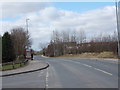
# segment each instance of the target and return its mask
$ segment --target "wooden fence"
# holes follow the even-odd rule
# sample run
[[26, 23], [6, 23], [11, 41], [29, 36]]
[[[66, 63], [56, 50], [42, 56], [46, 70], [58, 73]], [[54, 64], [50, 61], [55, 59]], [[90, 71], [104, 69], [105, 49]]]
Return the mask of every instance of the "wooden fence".
[[[19, 66], [20, 67], [21, 67], [29, 62], [27, 61], [29, 60], [17, 60], [19, 61], [8, 62], [6, 63], [2, 63], [2, 67], [9, 65], [11, 65], [13, 70], [14, 69], [16, 68], [15, 65], [18, 64]], [[4, 71], [4, 68], [1, 69]], [[6, 70], [6, 69], [5, 68], [5, 70]]]

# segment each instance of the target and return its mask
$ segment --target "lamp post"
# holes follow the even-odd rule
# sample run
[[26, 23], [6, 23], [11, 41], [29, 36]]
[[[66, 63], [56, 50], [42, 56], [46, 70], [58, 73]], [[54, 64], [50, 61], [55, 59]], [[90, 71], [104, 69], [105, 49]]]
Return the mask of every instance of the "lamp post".
[[[28, 21], [31, 19], [27, 18], [26, 21], [26, 29], [28, 35]], [[24, 48], [28, 49], [29, 47], [27, 45], [27, 40], [26, 43], [26, 47]]]
[[53, 26], [52, 24], [50, 27], [51, 30], [53, 30], [52, 34], [53, 32], [53, 36], [50, 38], [53, 39], [53, 55], [56, 56], [55, 45], [55, 30], [54, 32], [55, 28]]
[[26, 30], [28, 34], [28, 21], [31, 19], [27, 18], [26, 21]]
[[118, 2], [119, 1], [115, 0], [116, 10], [116, 16], [117, 26], [118, 38], [118, 56], [120, 59], [120, 25], [119, 27], [120, 23], [119, 25], [120, 21], [119, 15], [120, 11], [117, 10], [119, 10], [118, 7]]

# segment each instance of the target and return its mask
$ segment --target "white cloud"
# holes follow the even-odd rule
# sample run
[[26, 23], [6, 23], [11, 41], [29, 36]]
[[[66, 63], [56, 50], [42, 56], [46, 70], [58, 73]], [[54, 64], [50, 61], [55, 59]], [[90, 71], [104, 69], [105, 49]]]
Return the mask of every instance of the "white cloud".
[[[24, 26], [25, 28], [25, 20], [26, 18], [30, 18], [29, 25], [29, 29], [31, 36], [33, 40], [33, 46], [36, 50], [38, 47], [40, 42], [47, 42], [50, 40], [51, 36], [53, 30], [65, 30], [70, 32], [70, 31], [74, 30], [78, 31], [82, 29], [85, 30], [85, 31], [88, 37], [89, 36], [96, 35], [100, 33], [113, 33], [114, 30], [116, 30], [116, 24], [115, 11], [115, 7], [113, 6], [109, 6], [99, 9], [88, 11], [89, 12], [79, 13], [71, 11], [64, 10], [58, 9], [54, 7], [46, 7], [48, 6], [41, 8], [43, 9], [39, 8], [38, 9], [39, 5], [35, 6], [34, 4], [31, 8], [30, 6], [32, 5], [22, 5], [21, 8], [17, 9], [17, 8], [13, 12], [11, 8], [10, 11], [7, 11], [10, 9], [5, 8], [8, 9], [3, 13], [18, 13], [14, 15], [19, 15], [19, 13], [20, 13], [24, 15], [24, 17], [23, 17], [18, 20], [13, 22], [9, 21], [6, 22], [5, 20], [3, 23], [3, 27], [0, 32], [1, 33], [2, 33], [7, 30], [9, 30], [14, 26]], [[26, 9], [23, 8], [26, 7]], [[20, 10], [23, 9], [25, 10]], [[15, 6], [17, 7], [19, 6]], [[14, 8], [13, 6], [12, 8]], [[28, 10], [27, 8], [28, 6]], [[7, 17], [6, 15], [5, 17]], [[36, 8], [33, 8], [34, 7]]]
[[14, 17], [18, 15], [20, 16], [26, 14], [30, 12], [35, 12], [39, 10], [43, 9], [51, 5], [50, 4], [50, 3], [36, 2], [28, 2], [30, 3], [26, 2], [22, 2], [18, 3], [14, 2], [9, 3], [11, 2], [7, 3], [3, 3], [1, 4], [2, 6], [2, 8], [1, 7], [0, 9], [2, 9], [2, 12], [3, 17]]

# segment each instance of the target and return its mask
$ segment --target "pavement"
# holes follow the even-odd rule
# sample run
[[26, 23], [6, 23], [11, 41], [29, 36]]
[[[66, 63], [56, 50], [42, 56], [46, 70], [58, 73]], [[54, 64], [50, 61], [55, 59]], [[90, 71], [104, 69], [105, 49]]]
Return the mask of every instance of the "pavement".
[[29, 60], [28, 65], [27, 65], [23, 67], [12, 70], [4, 71], [2, 71], [2, 75], [0, 75], [0, 77], [2, 77], [14, 75], [21, 74], [25, 73], [32, 72], [40, 70], [45, 69], [49, 66], [49, 64], [44, 62], [45, 61], [35, 60]]

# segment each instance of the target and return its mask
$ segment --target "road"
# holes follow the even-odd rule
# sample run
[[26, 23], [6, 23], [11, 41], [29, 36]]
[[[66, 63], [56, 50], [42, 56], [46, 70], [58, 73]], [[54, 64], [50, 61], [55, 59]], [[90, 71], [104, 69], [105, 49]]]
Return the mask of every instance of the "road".
[[11, 76], [3, 77], [3, 81], [2, 79], [3, 84], [3, 88], [118, 88], [118, 65], [116, 62], [99, 60], [86, 59], [72, 58], [71, 59], [67, 58], [47, 58], [39, 56], [35, 56], [34, 58], [36, 59], [45, 61], [45, 62], [49, 63], [50, 67], [44, 70], [30, 73], [22, 74]]

